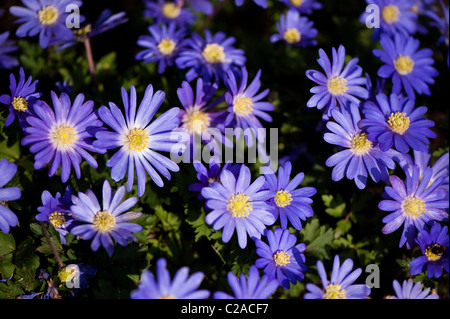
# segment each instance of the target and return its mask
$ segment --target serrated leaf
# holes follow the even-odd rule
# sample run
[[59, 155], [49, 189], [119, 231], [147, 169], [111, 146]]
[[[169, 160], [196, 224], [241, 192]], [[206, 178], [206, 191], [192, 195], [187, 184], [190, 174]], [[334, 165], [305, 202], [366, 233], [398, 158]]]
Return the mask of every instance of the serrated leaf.
[[329, 259], [329, 253], [328, 251], [331, 247], [334, 237], [334, 232], [332, 228], [328, 228], [324, 225], [320, 226], [317, 217], [305, 225], [301, 232], [303, 241], [307, 245], [305, 254], [311, 255], [320, 260]]
[[18, 284], [11, 281], [7, 281], [6, 283], [0, 283], [0, 299], [13, 299], [17, 298], [17, 296], [24, 294], [23, 290]]
[[0, 257], [9, 253], [15, 250], [16, 247], [14, 238], [12, 234], [6, 234], [2, 232], [0, 232]]

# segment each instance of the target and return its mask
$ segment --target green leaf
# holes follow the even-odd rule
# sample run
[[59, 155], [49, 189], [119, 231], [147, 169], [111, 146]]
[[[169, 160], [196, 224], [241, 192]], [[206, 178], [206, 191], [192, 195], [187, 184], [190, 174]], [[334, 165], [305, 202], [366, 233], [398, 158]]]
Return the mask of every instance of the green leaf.
[[15, 266], [12, 261], [13, 257], [13, 253], [8, 253], [0, 257], [0, 279], [7, 279], [11, 277], [12, 276], [15, 269]]
[[0, 283], [0, 299], [13, 299], [17, 298], [17, 296], [24, 294], [23, 290], [18, 284], [11, 281], [7, 281], [6, 283]]
[[14, 257], [14, 263], [16, 266], [16, 273], [15, 278], [20, 282], [20, 286], [29, 291], [36, 287], [39, 283], [36, 277], [36, 271], [40, 264], [39, 258], [36, 254], [36, 247], [33, 245], [34, 243], [33, 239], [29, 238], [21, 242], [17, 248]]
[[12, 234], [6, 234], [2, 232], [0, 232], [0, 257], [9, 253], [15, 250], [16, 246], [15, 247], [15, 242], [14, 238]]
[[300, 233], [302, 237], [302, 241], [306, 244], [306, 254], [313, 256], [318, 259], [322, 260], [329, 259], [329, 249], [331, 248], [332, 242], [334, 238], [334, 230], [324, 225], [320, 226], [319, 221], [316, 217], [307, 223]]

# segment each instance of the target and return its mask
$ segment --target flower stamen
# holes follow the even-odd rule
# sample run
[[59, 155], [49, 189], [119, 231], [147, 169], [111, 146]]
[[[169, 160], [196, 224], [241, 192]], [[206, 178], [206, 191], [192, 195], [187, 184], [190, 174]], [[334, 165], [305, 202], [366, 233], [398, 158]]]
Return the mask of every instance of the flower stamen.
[[332, 95], [343, 95], [346, 91], [347, 93], [347, 80], [339, 76], [337, 76], [330, 79], [329, 79], [327, 84], [328, 90]]
[[426, 211], [426, 207], [425, 202], [421, 199], [417, 197], [412, 196], [408, 196], [402, 203], [401, 207], [403, 212], [409, 216], [409, 217], [416, 218], [421, 217], [423, 216], [425, 211]]
[[40, 23], [47, 26], [52, 25], [57, 22], [57, 21], [59, 17], [59, 13], [58, 9], [53, 6], [44, 6], [38, 13], [38, 18]]
[[64, 149], [74, 145], [78, 138], [78, 135], [74, 128], [68, 125], [61, 125], [54, 129], [52, 133], [52, 139], [55, 146], [59, 149]]
[[282, 267], [283, 267], [290, 263], [290, 254], [288, 254], [284, 251], [278, 251], [274, 254], [273, 259], [277, 266]]
[[346, 293], [345, 289], [342, 288], [340, 284], [330, 284], [326, 287], [326, 291], [324, 295], [324, 299], [346, 299]]
[[408, 129], [410, 125], [410, 121], [409, 117], [406, 116], [406, 113], [398, 112], [394, 113], [391, 113], [390, 118], [389, 116], [388, 123], [389, 127], [392, 131], [401, 135], [403, 135]]
[[236, 96], [233, 101], [233, 112], [238, 116], [246, 116], [253, 112], [253, 103], [252, 99], [244, 96]]
[[93, 225], [94, 230], [101, 233], [108, 233], [112, 231], [115, 227], [116, 223], [116, 220], [114, 216], [108, 211], [100, 211], [95, 215], [92, 223]]
[[357, 155], [363, 155], [368, 153], [372, 148], [372, 142], [367, 139], [367, 134], [365, 133], [361, 133], [359, 134], [355, 134], [352, 139], [351, 142], [351, 148], [354, 154]]
[[54, 212], [52, 212], [49, 216], [49, 221], [54, 227], [58, 229], [62, 228], [66, 225], [66, 221], [65, 216], [63, 213], [56, 211]]
[[292, 44], [300, 42], [301, 38], [301, 33], [295, 28], [289, 28], [284, 32], [283, 37], [288, 43]]
[[391, 24], [398, 21], [399, 19], [400, 11], [398, 7], [394, 5], [388, 5], [384, 7], [382, 11], [382, 17], [385, 22], [389, 24]]
[[206, 61], [212, 64], [224, 62], [225, 58], [224, 48], [220, 45], [216, 43], [209, 43], [211, 44], [207, 44], [202, 52], [202, 55]]
[[191, 109], [189, 109], [183, 117], [183, 121], [184, 125], [182, 125], [186, 128], [188, 132], [192, 134], [193, 133], [200, 134], [204, 131], [210, 127], [211, 118], [208, 114], [199, 110]]
[[399, 56], [394, 62], [394, 66], [398, 73], [402, 75], [406, 75], [412, 72], [412, 71], [414, 67], [414, 61], [408, 56], [399, 55]]
[[173, 3], [165, 3], [162, 8], [162, 12], [164, 16], [170, 19], [174, 19], [178, 17], [179, 16], [181, 12], [181, 8], [175, 4]]
[[176, 45], [174, 41], [168, 38], [164, 38], [158, 43], [157, 47], [160, 52], [164, 55], [169, 55], [173, 53], [176, 47]]
[[26, 112], [24, 111], [28, 110], [28, 102], [25, 98], [18, 96], [20, 97], [14, 97], [12, 104], [14, 109], [19, 112]]
[[252, 204], [250, 197], [245, 195], [241, 193], [236, 194], [232, 195], [228, 201], [227, 206], [228, 212], [229, 210], [232, 216], [233, 217], [247, 217], [253, 209]]
[[149, 140], [149, 136], [147, 132], [145, 130], [136, 128], [137, 129], [132, 129], [127, 136], [127, 144], [130, 150], [139, 151], [141, 151], [147, 147]]
[[275, 204], [279, 207], [285, 207], [289, 205], [291, 205], [290, 204], [292, 200], [292, 196], [288, 191], [284, 190], [280, 190], [275, 194], [274, 199]]

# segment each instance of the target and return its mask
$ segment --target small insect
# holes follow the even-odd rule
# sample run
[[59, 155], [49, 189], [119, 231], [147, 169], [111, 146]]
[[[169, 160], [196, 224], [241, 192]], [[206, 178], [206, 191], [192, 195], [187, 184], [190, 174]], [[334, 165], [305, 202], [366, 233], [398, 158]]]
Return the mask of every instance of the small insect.
[[433, 244], [435, 245], [431, 246], [431, 251], [434, 255], [441, 256], [445, 253], [446, 247], [438, 244]]

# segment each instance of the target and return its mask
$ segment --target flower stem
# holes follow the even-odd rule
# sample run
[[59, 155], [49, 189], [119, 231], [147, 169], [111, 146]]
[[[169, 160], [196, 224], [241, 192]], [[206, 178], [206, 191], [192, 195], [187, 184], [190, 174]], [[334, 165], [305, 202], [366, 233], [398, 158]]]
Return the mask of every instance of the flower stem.
[[92, 51], [89, 38], [87, 38], [83, 41], [85, 46], [87, 59], [88, 61], [89, 69], [90, 73], [96, 83], [96, 75], [94, 62], [93, 58]]
[[53, 254], [57, 260], [59, 267], [61, 268], [65, 267], [65, 265], [62, 261], [60, 256], [58, 252], [51, 241], [48, 231], [45, 224], [42, 222], [40, 222], [41, 227], [43, 230], [44, 235], [50, 248], [51, 249]]

